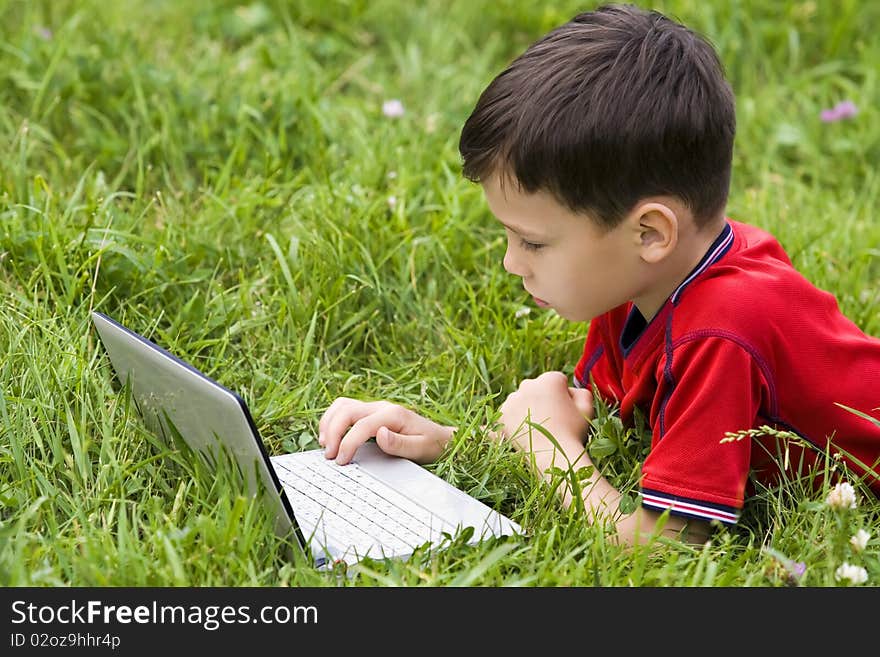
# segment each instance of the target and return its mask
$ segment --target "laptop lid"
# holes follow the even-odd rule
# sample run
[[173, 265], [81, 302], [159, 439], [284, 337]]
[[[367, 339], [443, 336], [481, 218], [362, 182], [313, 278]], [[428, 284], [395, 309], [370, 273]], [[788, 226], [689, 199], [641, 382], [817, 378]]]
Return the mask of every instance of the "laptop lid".
[[296, 521], [291, 505], [276, 474], [246, 403], [242, 398], [159, 346], [123, 326], [103, 313], [92, 311], [92, 319], [121, 384], [130, 384], [132, 397], [147, 427], [170, 442], [176, 433], [192, 449], [212, 461], [217, 458], [222, 445], [238, 466], [245, 480], [249, 494], [275, 492], [264, 495], [274, 514], [276, 534], [285, 538], [292, 536], [304, 553], [307, 544]]

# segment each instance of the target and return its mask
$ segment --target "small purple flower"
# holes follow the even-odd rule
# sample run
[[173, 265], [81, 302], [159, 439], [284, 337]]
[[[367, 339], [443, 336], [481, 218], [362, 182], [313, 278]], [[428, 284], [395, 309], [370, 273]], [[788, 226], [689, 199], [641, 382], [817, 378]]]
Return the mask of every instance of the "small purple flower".
[[41, 38], [47, 41], [51, 40], [53, 36], [52, 32], [48, 27], [41, 26], [34, 29], [34, 32]]
[[800, 580], [806, 572], [806, 563], [801, 561], [795, 562], [793, 561], [785, 565], [786, 568], [795, 580]]
[[821, 120], [826, 123], [835, 122], [854, 117], [858, 111], [856, 106], [852, 101], [846, 100], [838, 103], [832, 108], [822, 110], [820, 116]]
[[798, 586], [806, 571], [807, 567], [805, 562], [793, 560], [776, 550], [764, 547], [763, 551], [769, 554], [782, 569], [789, 585], [794, 586]]
[[384, 102], [382, 106], [382, 111], [385, 116], [391, 118], [398, 118], [403, 116], [405, 112], [404, 106], [400, 100], [396, 99], [392, 99]]

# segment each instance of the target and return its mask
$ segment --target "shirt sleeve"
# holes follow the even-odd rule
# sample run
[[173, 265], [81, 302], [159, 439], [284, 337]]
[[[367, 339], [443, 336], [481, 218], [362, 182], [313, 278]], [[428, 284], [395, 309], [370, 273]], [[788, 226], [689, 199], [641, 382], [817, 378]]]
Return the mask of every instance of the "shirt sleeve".
[[658, 511], [670, 510], [673, 514], [729, 524], [737, 523], [742, 508], [749, 471], [752, 445], [751, 439], [722, 442], [726, 433], [749, 429], [754, 426], [767, 386], [761, 367], [746, 345], [728, 336], [699, 336], [685, 339], [669, 347], [657, 366], [658, 393], [651, 408], [652, 448], [642, 467], [641, 493], [643, 506]]

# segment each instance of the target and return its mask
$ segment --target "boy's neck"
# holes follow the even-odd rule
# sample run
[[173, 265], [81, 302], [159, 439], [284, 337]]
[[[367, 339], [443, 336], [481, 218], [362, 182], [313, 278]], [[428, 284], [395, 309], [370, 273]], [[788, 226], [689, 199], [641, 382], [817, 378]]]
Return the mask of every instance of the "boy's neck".
[[726, 225], [725, 216], [721, 217], [698, 229], [692, 221], [682, 225], [675, 250], [662, 264], [657, 264], [652, 285], [643, 294], [633, 300], [634, 305], [649, 323], [663, 306], [668, 299], [698, 265]]

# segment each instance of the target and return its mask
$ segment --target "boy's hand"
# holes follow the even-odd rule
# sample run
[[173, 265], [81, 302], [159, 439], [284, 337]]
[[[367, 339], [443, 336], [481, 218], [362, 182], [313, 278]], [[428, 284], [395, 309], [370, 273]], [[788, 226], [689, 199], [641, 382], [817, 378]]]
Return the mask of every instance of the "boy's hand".
[[341, 397], [333, 401], [319, 421], [319, 444], [325, 448], [325, 458], [335, 458], [340, 465], [349, 464], [359, 446], [374, 436], [379, 447], [386, 453], [406, 458], [418, 463], [428, 463], [438, 458], [455, 431], [455, 427], [440, 425], [402, 406], [385, 401], [367, 402]]
[[[534, 453], [538, 466], [542, 469], [553, 464], [555, 447], [540, 431], [536, 431], [525, 422], [529, 419], [534, 423], [542, 425], [557, 441], [570, 462], [576, 461], [583, 451], [583, 445], [588, 434], [588, 427], [594, 411], [592, 396], [589, 390], [569, 387], [567, 377], [561, 372], [545, 372], [536, 378], [523, 380], [516, 391], [510, 394], [500, 408], [501, 435], [494, 435], [495, 440], [509, 439], [517, 449]], [[564, 465], [557, 460], [556, 465]]]

